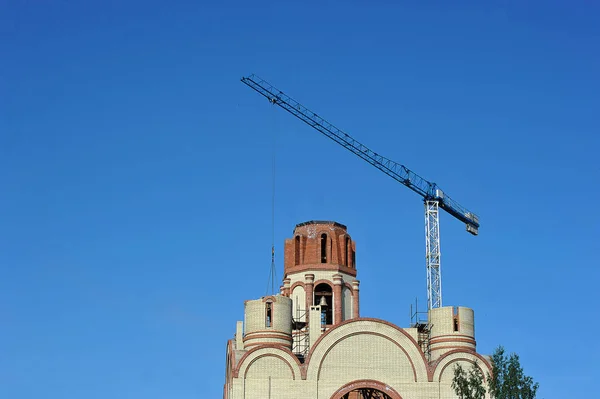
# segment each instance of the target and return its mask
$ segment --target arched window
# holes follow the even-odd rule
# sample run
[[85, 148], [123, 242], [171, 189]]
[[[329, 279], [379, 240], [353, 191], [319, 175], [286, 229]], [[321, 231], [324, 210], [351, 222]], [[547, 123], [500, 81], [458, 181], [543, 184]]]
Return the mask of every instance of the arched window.
[[300, 236], [296, 236], [295, 239], [295, 265], [299, 265], [300, 263]]
[[351, 251], [352, 259], [352, 267], [355, 268], [356, 268], [356, 255], [354, 250]]
[[327, 234], [323, 233], [321, 236], [321, 263], [327, 263]]
[[[333, 322], [333, 297], [332, 288], [329, 284], [321, 283], [316, 285], [314, 289], [314, 306], [321, 305], [322, 319], [326, 325], [331, 325]], [[322, 297], [324, 299], [322, 302]]]

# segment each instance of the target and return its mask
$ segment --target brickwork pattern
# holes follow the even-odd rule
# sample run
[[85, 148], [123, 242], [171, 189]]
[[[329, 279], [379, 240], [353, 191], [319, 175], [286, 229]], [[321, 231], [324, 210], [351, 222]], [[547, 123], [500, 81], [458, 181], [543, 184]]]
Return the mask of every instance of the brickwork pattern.
[[357, 381], [372, 381], [389, 387], [399, 394], [401, 398], [446, 399], [455, 398], [451, 385], [454, 364], [461, 364], [468, 367], [476, 362], [486, 374], [491, 367], [485, 358], [471, 350], [455, 349], [443, 355], [435, 362], [428, 364], [411, 333], [384, 321], [372, 319], [354, 319], [336, 326], [320, 337], [314, 345], [305, 363], [301, 365], [289, 350], [271, 346], [259, 347], [245, 354], [234, 367], [233, 376], [225, 387], [229, 399], [273, 398], [294, 399], [318, 398], [331, 399], [343, 387]]
[[[346, 227], [334, 222], [326, 221], [322, 222], [308, 222], [297, 226], [294, 231], [294, 237], [284, 241], [284, 277], [294, 273], [310, 270], [330, 270], [336, 272], [342, 272], [354, 276], [356, 275], [355, 255], [356, 245], [347, 232]], [[322, 235], [326, 235], [326, 262], [322, 258]]]

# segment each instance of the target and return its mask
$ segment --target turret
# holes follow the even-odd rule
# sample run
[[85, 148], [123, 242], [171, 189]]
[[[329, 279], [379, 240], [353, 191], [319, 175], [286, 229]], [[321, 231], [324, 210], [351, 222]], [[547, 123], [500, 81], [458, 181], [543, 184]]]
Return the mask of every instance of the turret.
[[446, 306], [429, 310], [429, 323], [431, 327], [430, 343], [431, 359], [433, 361], [439, 358], [442, 354], [455, 349], [461, 349], [475, 352], [476, 348], [476, 344], [474, 332], [474, 312], [471, 308]]
[[290, 298], [279, 295], [274, 296], [268, 296], [255, 300], [249, 300], [245, 302], [245, 332], [243, 340], [243, 345], [245, 350], [251, 349], [256, 346], [264, 344], [271, 344], [283, 347], [291, 350], [292, 344], [292, 304]]

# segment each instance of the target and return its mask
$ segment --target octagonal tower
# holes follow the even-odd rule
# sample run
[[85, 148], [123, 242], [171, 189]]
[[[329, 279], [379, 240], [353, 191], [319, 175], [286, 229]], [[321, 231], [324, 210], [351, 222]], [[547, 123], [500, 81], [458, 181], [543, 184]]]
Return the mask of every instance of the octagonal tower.
[[293, 303], [292, 314], [296, 321], [308, 322], [311, 306], [320, 306], [322, 313], [322, 323], [326, 328], [359, 316], [359, 283], [357, 279], [355, 244], [348, 233], [345, 225], [331, 221], [310, 221], [296, 225], [292, 238], [285, 240], [284, 283], [282, 290], [282, 294], [290, 297]]

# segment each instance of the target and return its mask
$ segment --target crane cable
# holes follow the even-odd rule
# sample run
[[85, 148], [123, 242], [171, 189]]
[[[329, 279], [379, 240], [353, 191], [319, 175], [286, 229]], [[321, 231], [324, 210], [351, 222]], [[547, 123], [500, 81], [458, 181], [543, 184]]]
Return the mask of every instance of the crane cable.
[[267, 296], [269, 293], [269, 288], [271, 288], [270, 294], [275, 296], [275, 282], [276, 278], [275, 255], [275, 193], [276, 159], [276, 135], [277, 133], [275, 127], [276, 123], [275, 116], [276, 108], [273, 106], [273, 115], [271, 119], [272, 123], [272, 138], [273, 136], [272, 145], [272, 182], [271, 211], [271, 259], [271, 263], [268, 282], [267, 285]]

